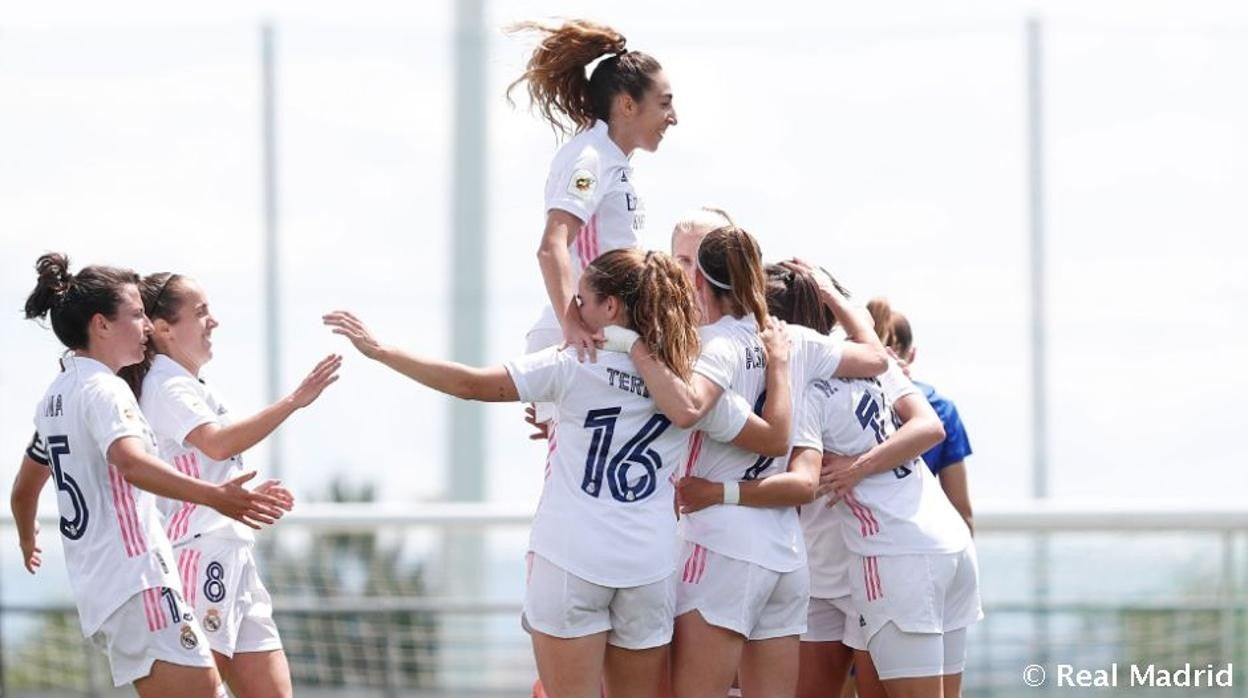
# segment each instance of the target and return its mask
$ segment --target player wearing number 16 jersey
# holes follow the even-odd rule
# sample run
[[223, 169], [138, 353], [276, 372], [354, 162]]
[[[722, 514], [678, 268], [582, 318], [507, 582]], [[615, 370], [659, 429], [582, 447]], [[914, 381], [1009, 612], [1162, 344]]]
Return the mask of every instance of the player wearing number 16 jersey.
[[[547, 349], [497, 367], [478, 369], [414, 356], [379, 345], [363, 325], [348, 313], [330, 313], [325, 321], [350, 339], [361, 351], [424, 384], [455, 396], [492, 401], [548, 400], [558, 406], [548, 476], [534, 522], [529, 546], [531, 569], [522, 619], [531, 636], [542, 686], [552, 695], [596, 695], [605, 671], [608, 695], [643, 696], [662, 695], [667, 646], [672, 632], [676, 546], [673, 478], [688, 454], [689, 433], [656, 409], [659, 394], [670, 395], [689, 377], [698, 344], [692, 295], [684, 274], [671, 258], [663, 253], [616, 249], [595, 259], [578, 284], [582, 317], [596, 329], [634, 329], [641, 339], [617, 346], [628, 353], [603, 351], [596, 362], [579, 362], [573, 350]], [[762, 422], [742, 400], [724, 401], [698, 425], [718, 438], [775, 455], [785, 450], [791, 421], [787, 403], [774, 421]], [[776, 383], [787, 383], [787, 359], [782, 341], [773, 335], [768, 340], [776, 355], [771, 376]], [[637, 365], [644, 364], [667, 377], [643, 382]], [[775, 389], [783, 404], [789, 401], [783, 384]]]
[[33, 572], [39, 563], [34, 521], [39, 491], [50, 477], [58, 488], [59, 528], [83, 632], [106, 652], [116, 685], [133, 682], [140, 696], [186, 695], [201, 698], [223, 694], [201, 627], [182, 596], [170, 544], [161, 527], [153, 493], [211, 506], [243, 522], [270, 522], [280, 513], [276, 499], [240, 488], [254, 473], [243, 475], [221, 486], [190, 479], [154, 457], [155, 439], [133, 396], [115, 371], [141, 360], [149, 327], [137, 289], [137, 276], [131, 271], [107, 267], [87, 267], [76, 276], [69, 273], [66, 258], [52, 253], [38, 259], [39, 281], [26, 303], [27, 318], [51, 316], [52, 329], [72, 354], [62, 360], [62, 370], [36, 408], [36, 433], [14, 486], [13, 506], [27, 567]]
[[[212, 482], [231, 478], [243, 471], [242, 452], [258, 443], [300, 408], [314, 400], [335, 378], [342, 357], [330, 356], [322, 361], [294, 394], [257, 414], [234, 420], [219, 393], [199, 376], [202, 366], [212, 359], [212, 333], [218, 325], [203, 289], [195, 280], [179, 274], [159, 273], [144, 277], [140, 289], [153, 329], [144, 361], [122, 370], [156, 435], [160, 455], [187, 475]], [[174, 547], [185, 598], [202, 622], [219, 668], [231, 691], [240, 698], [285, 698], [292, 695], [290, 671], [272, 615], [272, 600], [260, 577], [253, 551], [254, 537], [250, 529], [195, 503], [162, 498], [159, 502], [166, 531]], [[261, 486], [265, 491], [292, 501], [290, 493], [271, 481]]]

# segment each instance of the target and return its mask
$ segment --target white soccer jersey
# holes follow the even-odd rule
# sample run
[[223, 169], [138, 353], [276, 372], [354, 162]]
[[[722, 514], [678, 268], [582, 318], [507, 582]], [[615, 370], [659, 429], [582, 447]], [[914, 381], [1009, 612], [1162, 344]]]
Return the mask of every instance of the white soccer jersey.
[[[211, 423], [224, 426], [230, 423], [228, 410], [216, 394], [177, 362], [162, 354], [157, 354], [144, 380], [140, 403], [143, 413], [156, 435], [160, 457], [188, 476], [214, 483], [222, 483], [245, 473], [241, 455], [222, 461], [214, 460], [186, 441], [187, 435], [201, 425]], [[208, 535], [250, 542], [254, 541], [252, 530], [240, 522], [235, 521], [210, 508], [182, 501], [158, 497], [158, 505], [164, 520], [166, 533], [173, 544], [177, 545], [201, 535]]]
[[[529, 549], [580, 578], [601, 586], [623, 588], [648, 584], [667, 577], [675, 571], [677, 552], [673, 483], [688, 456], [691, 432], [673, 426], [657, 409], [631, 359], [624, 353], [599, 351], [596, 362], [578, 362], [574, 350], [551, 348], [507, 362], [506, 367], [522, 401], [554, 402], [559, 410], [550, 444], [547, 478], [531, 530]], [[750, 407], [741, 400], [724, 400], [697, 425], [714, 438], [731, 440], [739, 433], [749, 415]]]
[[[93, 635], [116, 609], [144, 589], [160, 587], [179, 588], [171, 547], [161, 527], [154, 495], [131, 485], [107, 459], [108, 448], [118, 439], [135, 436], [149, 453], [156, 453], [155, 439], [128, 386], [103, 364], [90, 358], [73, 356], [62, 359], [63, 368], [37, 407], [35, 416], [36, 438], [27, 454], [52, 468], [60, 517], [59, 525], [68, 572], [85, 637]], [[148, 608], [149, 613], [164, 613], [159, 608]]]
[[[584, 269], [600, 254], [616, 249], [636, 247], [645, 225], [645, 209], [633, 185], [634, 174], [628, 158], [609, 137], [607, 123], [599, 120], [593, 127], [574, 136], [558, 150], [551, 165], [545, 189], [545, 207], [547, 212], [556, 209], [568, 212], [582, 221], [582, 229], [569, 249], [571, 258], [574, 288]], [[554, 311], [547, 305], [537, 327], [559, 327]]]
[[[740, 506], [712, 506], [682, 518], [682, 534], [685, 540], [699, 544], [722, 555], [750, 562], [778, 572], [789, 572], [805, 564], [805, 549], [795, 507], [764, 508]], [[703, 350], [694, 369], [724, 389], [724, 396], [737, 395], [761, 412], [766, 385], [766, 354], [757, 333], [757, 325], [752, 313], [740, 318], [725, 317], [700, 329]], [[763, 457], [711, 438], [699, 439], [686, 473], [717, 482], [756, 480], [787, 470], [788, 457]], [[840, 364], [843, 343], [799, 325], [789, 325], [793, 342], [790, 354], [790, 382], [796, 426], [802, 388], [813, 378], [831, 376]]]
[[[917, 458], [910, 463], [885, 472], [867, 476], [833, 508], [849, 551], [865, 557], [895, 555], [960, 552], [970, 543], [970, 537], [967, 528], [922, 460]], [[882, 379], [845, 379], [815, 380], [806, 390], [805, 401], [794, 446], [847, 455], [861, 454], [888, 438], [899, 426], [891, 405], [898, 399], [918, 392], [893, 361]]]

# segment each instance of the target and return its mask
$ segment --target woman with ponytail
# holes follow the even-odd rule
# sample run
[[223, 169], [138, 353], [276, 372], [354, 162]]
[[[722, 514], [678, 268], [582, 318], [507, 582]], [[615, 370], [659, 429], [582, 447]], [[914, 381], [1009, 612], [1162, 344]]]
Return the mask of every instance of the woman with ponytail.
[[[297, 410], [309, 405], [336, 379], [342, 358], [334, 354], [323, 359], [291, 395], [258, 413], [235, 421], [218, 391], [201, 377], [201, 368], [213, 358], [212, 335], [219, 324], [211, 311], [206, 293], [197, 281], [184, 275], [164, 272], [146, 276], [139, 286], [145, 309], [153, 327], [144, 361], [121, 370], [155, 433], [160, 456], [193, 478], [214, 481], [232, 478], [243, 471], [242, 453], [262, 441]], [[260, 578], [253, 552], [255, 538], [250, 530], [210, 510], [165, 497], [158, 501], [182, 578], [183, 596], [202, 620], [218, 670], [237, 698], [287, 698], [293, 694], [289, 669], [272, 613], [272, 601]], [[292, 500], [289, 491], [275, 485], [265, 490]]]
[[[690, 433], [674, 425], [656, 406], [657, 396], [673, 394], [691, 376], [699, 345], [692, 291], [683, 272], [667, 254], [624, 249], [603, 253], [585, 268], [574, 299], [588, 328], [608, 338], [596, 362], [579, 362], [574, 349], [552, 347], [490, 368], [476, 368], [411, 354], [380, 343], [354, 315], [342, 310], [325, 315], [325, 323], [349, 339], [362, 353], [431, 388], [460, 398], [487, 401], [547, 401], [557, 406], [544, 490], [533, 523], [529, 546], [529, 577], [522, 620], [530, 634], [543, 690], [553, 698], [597, 698], [604, 675], [608, 696], [647, 698], [665, 693], [667, 646], [672, 636], [677, 557], [673, 480], [690, 453]], [[695, 426], [714, 438], [772, 457], [787, 451], [791, 422], [786, 341], [774, 331], [764, 336], [770, 359], [769, 384], [777, 397], [764, 404], [762, 421], [743, 400], [725, 400]], [[643, 381], [637, 365], [647, 361], [663, 368], [656, 381]]]
[[127, 384], [116, 375], [119, 369], [143, 360], [150, 327], [138, 289], [139, 277], [130, 270], [93, 265], [71, 275], [65, 255], [47, 254], [37, 260], [38, 283], [25, 303], [26, 318], [49, 318], [54, 332], [70, 353], [61, 360], [62, 370], [35, 409], [36, 432], [14, 484], [11, 502], [26, 566], [33, 574], [41, 563], [36, 521], [39, 492], [50, 478], [57, 484], [62, 543], [83, 633], [107, 653], [115, 685], [133, 684], [139, 696], [184, 696], [214, 698], [225, 695], [209, 649], [207, 635], [185, 599], [168, 537], [161, 525], [154, 495], [209, 507], [252, 528], [273, 522], [290, 503], [281, 496], [242, 488], [255, 472], [236, 472], [220, 485], [192, 478], [157, 458], [156, 439]]
[[[534, 31], [543, 38], [530, 57], [525, 71], [509, 88], [508, 92], [525, 82], [531, 102], [556, 132], [573, 135], [557, 152], [550, 167], [545, 190], [545, 226], [537, 254], [542, 277], [550, 303], [526, 337], [526, 351], [531, 352], [561, 343], [575, 347], [578, 357], [593, 357], [603, 338], [589, 327], [574, 299], [580, 274], [599, 255], [615, 249], [636, 247], [645, 223], [645, 207], [634, 186], [630, 157], [637, 148], [655, 152], [668, 128], [677, 123], [671, 87], [658, 61], [646, 53], [627, 49], [625, 37], [610, 27], [583, 20], [571, 20], [556, 28], [532, 22], [517, 24], [512, 31]], [[554, 414], [550, 405], [538, 405], [536, 421], [544, 424]], [[587, 78], [585, 69], [595, 61], [599, 62]]]
[[[678, 595], [674, 656], [674, 688], [677, 698], [726, 695], [737, 671], [745, 695], [787, 695], [796, 690], [799, 635], [805, 628], [808, 588], [805, 554], [795, 507], [812, 499], [818, 482], [819, 469], [790, 470], [786, 453], [777, 458], [762, 458], [707, 437], [698, 444], [679, 484], [685, 564]], [[769, 322], [760, 248], [751, 234], [730, 223], [705, 232], [704, 226], [690, 225], [673, 233], [674, 250], [689, 249], [687, 236], [702, 234], [692, 261], [694, 286], [700, 300], [702, 349], [691, 382], [662, 408], [680, 424], [697, 419], [724, 394], [752, 405], [778, 398], [762, 379], [769, 365], [758, 334]], [[791, 347], [789, 394], [799, 394], [810, 379], [837, 375], [875, 376], [884, 370], [886, 362], [882, 346], [838, 341], [799, 326], [790, 326]], [[770, 476], [766, 487], [749, 488], [742, 485]], [[848, 315], [847, 305], [836, 310]], [[714, 217], [728, 218], [715, 210]]]

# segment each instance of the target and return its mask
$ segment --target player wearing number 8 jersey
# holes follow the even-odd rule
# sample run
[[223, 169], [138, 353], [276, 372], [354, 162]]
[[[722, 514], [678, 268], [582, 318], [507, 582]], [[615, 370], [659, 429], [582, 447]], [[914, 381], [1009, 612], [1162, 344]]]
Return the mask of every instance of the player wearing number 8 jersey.
[[[430, 387], [461, 397], [494, 401], [549, 400], [558, 406], [549, 474], [535, 518], [529, 548], [532, 564], [522, 617], [531, 635], [542, 685], [551, 697], [596, 695], [604, 671], [609, 695], [647, 697], [661, 694], [667, 647], [672, 631], [676, 545], [672, 479], [688, 455], [689, 433], [656, 409], [657, 395], [668, 395], [688, 378], [698, 346], [692, 296], [683, 272], [666, 254], [617, 249], [594, 260], [578, 284], [582, 315], [596, 330], [606, 328], [612, 340], [597, 362], [579, 362], [573, 350], [551, 348], [492, 368], [480, 369], [413, 356], [379, 345], [363, 325], [347, 312], [330, 313], [325, 320], [366, 354]], [[770, 332], [767, 342], [773, 356], [771, 375], [775, 397], [764, 406], [765, 424], [741, 399], [724, 401], [698, 425], [715, 437], [775, 456], [786, 449], [790, 425], [786, 338]], [[672, 380], [642, 381], [638, 365], [663, 365]], [[613, 339], [622, 326], [637, 331], [638, 341]]]
[[155, 438], [134, 397], [115, 371], [142, 358], [149, 327], [137, 289], [138, 277], [133, 272], [109, 267], [88, 267], [73, 276], [63, 255], [49, 254], [38, 259], [39, 281], [26, 303], [27, 318], [50, 316], [56, 337], [73, 353], [62, 360], [62, 370], [36, 408], [36, 433], [14, 485], [12, 504], [27, 567], [33, 572], [39, 563], [35, 521], [38, 493], [49, 478], [57, 485], [61, 538], [83, 632], [107, 653], [116, 685], [133, 682], [140, 696], [182, 695], [206, 698], [222, 691], [201, 627], [184, 600], [169, 541], [161, 527], [153, 493], [195, 502], [257, 527], [280, 516], [281, 500], [241, 488], [255, 473], [245, 473], [219, 486], [192, 479], [155, 458]]
[[[235, 421], [215, 388], [199, 377], [201, 369], [212, 357], [212, 333], [219, 324], [210, 310], [204, 289], [193, 279], [179, 274], [159, 273], [146, 276], [139, 287], [153, 329], [144, 361], [122, 370], [156, 435], [161, 456], [187, 475], [210, 482], [230, 478], [243, 471], [242, 452], [258, 443], [299, 409], [308, 405], [336, 378], [342, 357], [327, 356], [291, 396], [258, 413]], [[289, 669], [273, 617], [271, 598], [260, 578], [252, 549], [255, 540], [251, 531], [214, 511], [191, 503], [163, 498], [159, 500], [166, 531], [174, 547], [185, 598], [201, 619], [219, 670], [237, 698], [281, 698], [293, 695]], [[290, 492], [273, 484], [265, 490], [291, 501]]]

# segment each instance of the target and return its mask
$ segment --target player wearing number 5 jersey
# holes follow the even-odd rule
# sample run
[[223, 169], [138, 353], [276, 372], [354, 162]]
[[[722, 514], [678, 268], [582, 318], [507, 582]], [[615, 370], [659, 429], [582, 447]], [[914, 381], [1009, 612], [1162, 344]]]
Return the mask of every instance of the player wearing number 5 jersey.
[[[860, 680], [876, 672], [890, 698], [935, 695], [959, 696], [965, 657], [965, 629], [981, 617], [976, 556], [967, 528], [918, 456], [943, 436], [938, 416], [895, 364], [879, 381], [853, 380], [816, 381], [807, 389], [792, 459], [810, 462], [824, 461], [825, 481], [820, 490], [829, 491], [835, 504], [833, 513], [850, 554], [844, 568], [856, 618], [846, 618], [843, 644], [868, 654], [871, 662], [858, 662]], [[812, 521], [807, 531], [821, 527]]]
[[[602, 338], [588, 327], [574, 298], [581, 273], [596, 257], [611, 250], [636, 247], [645, 222], [645, 208], [636, 190], [630, 158], [635, 149], [656, 151], [667, 128], [677, 123], [671, 87], [658, 61], [643, 52], [626, 49], [626, 39], [611, 27], [576, 19], [556, 28], [522, 22], [513, 29], [537, 31], [544, 36], [522, 75], [509, 90], [526, 81], [531, 101], [555, 129], [576, 134], [558, 150], [550, 167], [545, 189], [545, 226], [538, 252], [539, 267], [550, 302], [526, 337], [526, 353], [565, 342], [592, 357]], [[537, 422], [546, 422], [554, 415], [550, 402], [537, 405]], [[587, 79], [586, 67], [597, 59], [597, 65]]]
[[201, 625], [183, 598], [171, 546], [161, 526], [153, 494], [195, 502], [256, 528], [279, 517], [284, 503], [280, 498], [244, 490], [241, 485], [255, 475], [245, 473], [220, 485], [189, 478], [155, 457], [155, 437], [126, 384], [115, 375], [119, 368], [141, 361], [150, 327], [137, 288], [138, 276], [128, 270], [92, 265], [73, 276], [63, 255], [49, 253], [37, 260], [38, 282], [24, 307], [27, 318], [48, 317], [59, 340], [71, 351], [35, 412], [36, 433], [14, 485], [12, 504], [27, 568], [33, 573], [41, 562], [36, 537], [36, 513], [39, 491], [52, 478], [58, 490], [59, 528], [83, 632], [107, 653], [115, 684], [133, 683], [140, 696], [190, 696], [201, 698], [224, 695]]
[[[698, 346], [694, 308], [688, 280], [672, 259], [663, 253], [616, 249], [595, 259], [578, 284], [582, 315], [595, 331], [605, 328], [612, 341], [596, 362], [579, 362], [573, 350], [552, 348], [491, 368], [479, 369], [413, 356], [379, 345], [359, 321], [346, 312], [330, 313], [325, 321], [367, 355], [435, 389], [464, 398], [496, 401], [549, 400], [558, 407], [547, 480], [533, 525], [529, 548], [531, 569], [522, 618], [531, 635], [542, 685], [550, 696], [596, 696], [604, 673], [609, 696], [662, 696], [666, 651], [672, 633], [676, 547], [673, 477], [688, 457], [689, 434], [656, 408], [657, 395], [668, 395], [689, 377]], [[741, 399], [725, 401], [696, 425], [716, 438], [772, 455], [785, 451], [790, 423], [786, 338], [773, 331], [768, 334], [775, 398], [767, 401], [762, 422]], [[637, 365], [642, 363], [657, 363], [665, 368], [672, 380], [642, 381]], [[640, 338], [614, 339], [622, 328], [633, 329]]]
[[[683, 475], [681, 498], [695, 486], [715, 490], [714, 502], [728, 505], [699, 508], [681, 521], [686, 553], [678, 593], [675, 653], [675, 691], [677, 696], [725, 696], [739, 665], [741, 686], [746, 695], [791, 695], [797, 680], [798, 636], [805, 628], [808, 581], [805, 553], [795, 507], [811, 498], [818, 480], [818, 466], [803, 473], [787, 473], [787, 453], [778, 458], [759, 457], [710, 438], [703, 438]], [[768, 318], [760, 250], [752, 235], [730, 224], [707, 233], [694, 254], [695, 282], [707, 324], [701, 329], [702, 347], [692, 384], [698, 400], [712, 403], [721, 394], [756, 403], [768, 395], [762, 378], [767, 363], [756, 336], [758, 323]], [[840, 342], [801, 326], [791, 326], [793, 340], [790, 384], [799, 390], [812, 377], [838, 375], [876, 375], [885, 368], [883, 346]], [[760, 499], [738, 499], [739, 482], [758, 480], [782, 472], [794, 487], [775, 489], [773, 480]], [[869, 324], [849, 315], [843, 302], [837, 308], [859, 333], [869, 332]]]
[[[336, 378], [342, 357], [327, 356], [292, 395], [260, 412], [235, 422], [218, 392], [200, 376], [201, 369], [212, 357], [212, 333], [218, 325], [203, 289], [195, 280], [179, 274], [159, 273], [146, 276], [139, 287], [153, 329], [144, 361], [122, 370], [155, 433], [161, 457], [191, 477], [211, 481], [232, 478], [243, 471], [242, 452], [260, 442], [299, 408], [309, 405]], [[250, 529], [195, 503], [162, 498], [158, 501], [166, 531], [174, 547], [185, 598], [202, 622], [220, 672], [236, 698], [282, 698], [292, 696], [289, 668], [272, 615], [272, 600], [261, 580], [253, 553], [254, 537]], [[287, 490], [276, 486], [267, 490], [291, 499]]]

